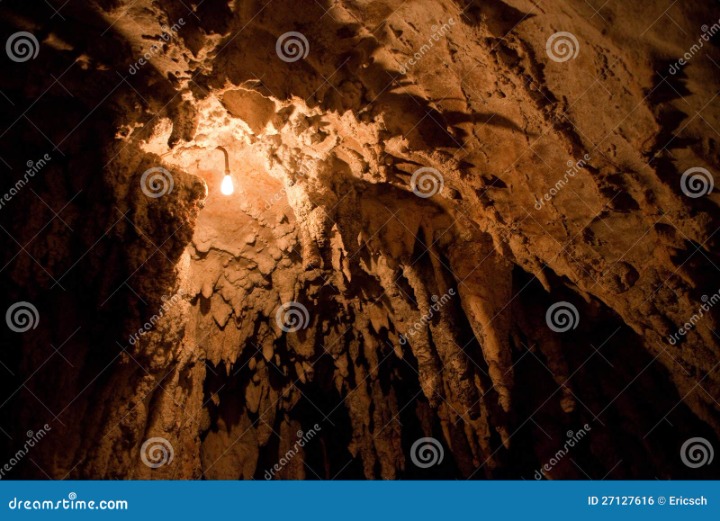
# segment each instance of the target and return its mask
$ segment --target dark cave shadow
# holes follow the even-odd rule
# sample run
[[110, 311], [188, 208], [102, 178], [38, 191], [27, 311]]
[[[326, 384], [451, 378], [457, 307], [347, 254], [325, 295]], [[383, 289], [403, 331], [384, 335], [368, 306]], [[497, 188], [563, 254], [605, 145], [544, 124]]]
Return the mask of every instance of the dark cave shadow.
[[[564, 298], [575, 305], [580, 312], [580, 324], [576, 330], [563, 334], [561, 341], [571, 377], [560, 386], [550, 376], [547, 366], [553, 364], [538, 347], [534, 337], [525, 337], [522, 345], [516, 345], [516, 374], [518, 382], [527, 382], [531, 387], [516, 388], [515, 397], [518, 417], [534, 418], [521, 427], [517, 434], [518, 444], [531, 447], [540, 439], [545, 458], [521, 451], [510, 454], [515, 479], [534, 479], [535, 473], [563, 447], [567, 431], [577, 432], [585, 423], [591, 426], [589, 437], [572, 449], [571, 453], [554, 468], [553, 478], [570, 479], [716, 479], [718, 474], [718, 463], [699, 469], [687, 468], [680, 456], [681, 445], [689, 438], [702, 435], [716, 447], [720, 440], [713, 429], [690, 410], [674, 385], [667, 369], [642, 347], [644, 340], [628, 327], [614, 311], [595, 301], [589, 305], [567, 287], [551, 297], [536, 280], [518, 268], [516, 272], [517, 283], [527, 287], [526, 302], [532, 303], [526, 314], [537, 317], [529, 322], [539, 329], [543, 327], [544, 310], [553, 303]], [[571, 413], [563, 412], [558, 390], [568, 388], [575, 399], [575, 408]], [[530, 348], [535, 354], [526, 354]]]
[[[17, 242], [4, 233], [0, 241], [0, 258], [5, 267], [2, 303], [4, 310], [17, 300], [31, 300], [39, 312], [41, 327], [22, 336], [2, 330], [3, 350], [0, 361], [11, 374], [0, 377], [0, 402], [0, 427], [13, 437], [0, 436], [0, 454], [12, 456], [29, 427], [35, 430], [46, 423], [58, 426], [54, 413], [84, 432], [79, 438], [90, 446], [98, 425], [74, 416], [87, 408], [89, 395], [101, 397], [111, 383], [108, 368], [120, 366], [118, 359], [132, 329], [158, 310], [160, 302], [143, 302], [125, 285], [113, 293], [136, 269], [122, 261], [126, 248], [121, 239], [106, 232], [107, 225], [118, 218], [104, 174], [109, 158], [102, 155], [103, 147], [116, 138], [118, 109], [125, 103], [130, 107], [136, 94], [125, 81], [141, 80], [136, 85], [152, 102], [157, 112], [165, 105], [173, 111], [173, 100], [178, 94], [172, 81], [146, 66], [135, 78], [128, 75], [128, 67], [138, 59], [123, 36], [84, 2], [69, 2], [55, 5], [9, 0], [0, 5], [0, 33], [4, 42], [15, 31], [30, 29], [40, 43], [38, 55], [30, 62], [13, 62], [4, 52], [0, 57], [4, 73], [0, 79], [0, 117], [8, 126], [0, 143], [0, 176], [3, 192], [23, 178], [27, 162], [49, 153], [53, 157], [46, 168], [0, 212], [1, 225], [16, 237]], [[43, 257], [33, 263], [20, 248], [43, 243], [58, 229], [45, 223], [72, 221], [73, 230], [52, 238], [70, 251], [71, 257], [52, 266]], [[13, 469], [12, 477], [47, 477], [26, 458]], [[70, 429], [55, 429], [53, 436], [67, 438], [57, 446], [75, 447], [77, 438]], [[42, 445], [34, 451], [37, 461], [55, 459]], [[117, 373], [126, 375], [128, 384], [139, 378], [135, 371], [119, 368]], [[58, 389], [80, 394], [78, 402], [64, 396]], [[22, 353], [22, 339], [34, 347], [31, 353]], [[155, 265], [138, 273], [152, 278]], [[104, 263], [114, 266], [115, 270], [98, 270]], [[33, 268], [44, 277], [33, 277]], [[59, 356], [51, 344], [62, 349]], [[35, 228], [33, 218], [42, 220]], [[49, 201], [49, 209], [39, 201]], [[52, 363], [42, 364], [53, 356]]]
[[[95, 34], [108, 27], [107, 21], [71, 2], [66, 13], [68, 21], [52, 18], [53, 13], [48, 6], [17, 1], [3, 3], [2, 11], [11, 10], [37, 23], [41, 41], [53, 32], [72, 45], [73, 51], [52, 51], [44, 46], [38, 64], [58, 78], [80, 55], [87, 54], [93, 63], [113, 64], [116, 68], [103, 74], [94, 69], [83, 73], [79, 65], [71, 70], [73, 82], [88, 84], [83, 97], [74, 100], [66, 96], [59, 85], [52, 86], [52, 95], [38, 102], [34, 109], [39, 114], [51, 114], [70, 129], [81, 123], [85, 114], [99, 104], [103, 97], [118, 80], [116, 70], [124, 70], [136, 58], [121, 35], [111, 29], [99, 44]], [[370, 106], [402, 107], [402, 113], [382, 112], [394, 125], [390, 133], [408, 134], [413, 148], [431, 151], [437, 146], [456, 148], [463, 145], [461, 129], [453, 128], [456, 124], [484, 122], [507, 130], [520, 130], [515, 123], [499, 116], [479, 113], [469, 114], [458, 111], [441, 113], [430, 102], [412, 95], [384, 91], [376, 100], [364, 99], [352, 103], [335, 95], [333, 90], [343, 87], [342, 82], [326, 89], [330, 94], [317, 101], [314, 95], [324, 83], [320, 80], [308, 85], [300, 74], [296, 79], [287, 73], [277, 77], [271, 76], [262, 80], [267, 91], [297, 95], [324, 110], [338, 112], [351, 109], [359, 119]], [[622, 440], [619, 453], [627, 458], [620, 470], [628, 476], [648, 476], [642, 466], [647, 453], [661, 455], [667, 453], [677, 454], [682, 436], [700, 432], [718, 445], [718, 437], [691, 413], [683, 403], [673, 411], [673, 425], [683, 425], [680, 432], [661, 423], [649, 441], [639, 441], [634, 430], [626, 431], [627, 423], [620, 405], [609, 410], [620, 427], [597, 433]], [[129, 290], [122, 290], [110, 306], [100, 314], [96, 325], [85, 341], [90, 345], [110, 346], [108, 350], [92, 349], [87, 354], [89, 363], [78, 380], [83, 384], [92, 383], [91, 378], [120, 351], [107, 340], [107, 336], [121, 336], [121, 332], [113, 320], [114, 316], [125, 316], [128, 308], [139, 304]], [[139, 75], [127, 79], [133, 87], [122, 88], [118, 94], [118, 104], [127, 96], [134, 96], [129, 90], [135, 88], [150, 99], [152, 107], [159, 108], [171, 104], [165, 110], [178, 110], [178, 79], [164, 77], [151, 67], [146, 67]], [[679, 398], [667, 375], [653, 368], [646, 378], [639, 379], [637, 386], [630, 387], [638, 403], [647, 404], [653, 415]], [[324, 478], [338, 466], [325, 467], [326, 453], [336, 455], [332, 460], [341, 466], [347, 441], [348, 418], [338, 413], [330, 418], [342, 427], [340, 434], [329, 430], [322, 438], [324, 445], [319, 443], [308, 451], [309, 463]], [[193, 19], [180, 33], [190, 49], [199, 47], [201, 33], [224, 34], [228, 29], [224, 16], [227, 5], [215, 0], [206, 0], [201, 21]], [[13, 147], [1, 154], [14, 165], [22, 165], [30, 152], [40, 154], [47, 149], [47, 142], [28, 121], [21, 120], [18, 124], [18, 136]], [[528, 394], [532, 399], [525, 401], [518, 397], [519, 416], [531, 412], [532, 406], [538, 403], [534, 398], [546, 395], [552, 386], [548, 380], [542, 377], [544, 369], [527, 356], [518, 368], [518, 381], [538, 382]], [[111, 136], [113, 131], [113, 111], [101, 108], [93, 119], [95, 128], [105, 132], [94, 135], [89, 131], [84, 134], [85, 142], [71, 141], [67, 146], [78, 156], [87, 158], [93, 148], [100, 148], [103, 137]], [[521, 449], [511, 449], [505, 456], [513, 469], [502, 477], [516, 477], [514, 469], [530, 473], [540, 462], [522, 446], [531, 447], [537, 434], [529, 427], [519, 432]], [[619, 340], [631, 347], [624, 352], [616, 351], [610, 361], [627, 363], [627, 375], [644, 367], [650, 356], [639, 347], [640, 341], [631, 331], [623, 330]], [[401, 373], [397, 380], [392, 380], [392, 371], [381, 374], [381, 385], [392, 387], [405, 398], [420, 387], [408, 368], [399, 364], [393, 368]], [[615, 374], [603, 366], [604, 361], [596, 360], [589, 367], [595, 372], [577, 392], [593, 412], [593, 395], [599, 390], [592, 385], [595, 379], [612, 382]], [[1, 83], [11, 99], [24, 92], [17, 80], [31, 82], [36, 80], [30, 73], [23, 73], [19, 65], [3, 62], [3, 67], [10, 72]], [[96, 198], [102, 201], [104, 187], [95, 174], [101, 171], [105, 158], [94, 158], [95, 168], [80, 181], [87, 183], [89, 195], [82, 202], [86, 209], [94, 209], [91, 199]], [[328, 393], [331, 368], [324, 368], [318, 385], [305, 387], [308, 397], [321, 403], [322, 411], [338, 397]], [[372, 50], [366, 42], [356, 51], [360, 42], [348, 50], [343, 68], [354, 74], [365, 63], [364, 59]], [[659, 456], [651, 462], [658, 471], [687, 478], [699, 475]], [[578, 462], [595, 476], [608, 467], [588, 450], [578, 452]], [[15, 338], [6, 336], [10, 355], [4, 360], [19, 375], [23, 374], [22, 359]], [[403, 439], [403, 448], [407, 452], [411, 438], [423, 432], [417, 416], [403, 411], [402, 420], [410, 426]], [[14, 426], [17, 412], [24, 401], [0, 412], [0, 423], [14, 433], [25, 431], [24, 427]], [[45, 316], [53, 316], [52, 309], [61, 309], [68, 303], [58, 294], [51, 295], [38, 305]], [[668, 139], [686, 115], [681, 112], [668, 112], [661, 120]], [[348, 31], [353, 32], [353, 27], [336, 23], [328, 15], [322, 29], [326, 37]], [[377, 63], [369, 63], [367, 76], [398, 77], [398, 71], [380, 68]], [[202, 86], [209, 88], [217, 82], [230, 78], [217, 76], [198, 77], [196, 94], [202, 96]], [[600, 332], [618, 323], [618, 319], [605, 309], [596, 326]], [[510, 12], [507, 17], [503, 17], [494, 30], [499, 33], [507, 29], [523, 13]], [[22, 108], [2, 104], [2, 118], [12, 121], [21, 116]], [[431, 476], [458, 476], [459, 466], [448, 458], [447, 465]], [[10, 395], [22, 380], [16, 379], [2, 379], [1, 396]], [[98, 317], [95, 300], [88, 298], [79, 306], [87, 316]], [[355, 460], [340, 477], [350, 479], [361, 475], [361, 464]], [[9, 213], [3, 212], [2, 219], [11, 224], [24, 218], [22, 209], [16, 208]], [[299, 411], [312, 421], [317, 419], [318, 411], [302, 401]], [[30, 113], [31, 120], [41, 120], [40, 129], [56, 141], [65, 137], [43, 126], [43, 119]], [[0, 26], [3, 36], [17, 28], [12, 19], [3, 17]], [[84, 278], [75, 274], [68, 282], [68, 287], [84, 288]], [[296, 68], [311, 67], [317, 73], [328, 75], [334, 71], [322, 69], [317, 65], [299, 63]], [[132, 271], [128, 268], [113, 281], [104, 280], [98, 285], [111, 286]], [[547, 295], [536, 288], [532, 294], [540, 302], [547, 302]], [[641, 415], [643, 428], [650, 425], [654, 417], [649, 413]], [[407, 478], [420, 478], [429, 476], [409, 468]], [[2, 439], [3, 453], [13, 453], [12, 443]], [[590, 353], [585, 346], [573, 363], [578, 366], [582, 357]], [[34, 414], [40, 423], [47, 417], [38, 407]], [[582, 421], [588, 418], [587, 411], [575, 413], [577, 420]], [[482, 363], [477, 354], [479, 346], [472, 345], [475, 363]], [[375, 92], [379, 88], [366, 79], [368, 92]], [[568, 293], [567, 298], [581, 306], [576, 294]], [[433, 423], [433, 434], [442, 439], [437, 423]], [[5, 238], [8, 247], [3, 251], [12, 252], [17, 248]], [[177, 4], [162, 2], [169, 10], [179, 9]], [[673, 165], [666, 163], [659, 170], [669, 171]], [[15, 180], [13, 173], [3, 170], [3, 175]], [[702, 470], [710, 477], [714, 467]], [[101, 388], [107, 382], [99, 381], [93, 385]], [[73, 164], [68, 160], [64, 165], [70, 171]], [[661, 393], [657, 394], [657, 383], [662, 382]], [[669, 94], [658, 93], [659, 101]], [[263, 27], [262, 32], [278, 36]], [[410, 359], [410, 365], [417, 367], [417, 361]], [[108, 246], [108, 254], [118, 254]], [[518, 285], [525, 280], [518, 274]], [[66, 315], [62, 315], [56, 322], [64, 321]], [[332, 6], [327, 1], [322, 8]], [[417, 405], [423, 407], [423, 397]], [[271, 457], [260, 455], [269, 462]], [[607, 392], [618, 390], [611, 386]], [[79, 169], [71, 169], [76, 176]], [[33, 472], [28, 468], [20, 472]], [[89, 26], [95, 32], [87, 32]], [[75, 273], [82, 271], [82, 265]], [[597, 334], [585, 332], [589, 336]]]

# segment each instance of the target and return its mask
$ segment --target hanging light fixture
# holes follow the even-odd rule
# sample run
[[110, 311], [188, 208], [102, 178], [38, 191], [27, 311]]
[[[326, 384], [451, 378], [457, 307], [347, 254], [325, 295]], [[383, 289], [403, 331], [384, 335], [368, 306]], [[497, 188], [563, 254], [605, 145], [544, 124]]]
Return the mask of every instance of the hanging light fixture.
[[232, 178], [230, 174], [229, 162], [229, 158], [227, 150], [223, 146], [218, 146], [217, 149], [222, 151], [224, 155], [225, 163], [225, 174], [221, 184], [221, 193], [227, 196], [232, 195], [234, 191], [234, 187]]

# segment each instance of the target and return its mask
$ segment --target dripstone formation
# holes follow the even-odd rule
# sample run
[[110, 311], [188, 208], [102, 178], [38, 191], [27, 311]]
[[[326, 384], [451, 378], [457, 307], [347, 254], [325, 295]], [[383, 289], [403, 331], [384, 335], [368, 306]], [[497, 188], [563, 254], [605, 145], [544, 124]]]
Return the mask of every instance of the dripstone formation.
[[[53, 428], [10, 473], [9, 478], [192, 479], [276, 479], [719, 478], [718, 462], [692, 469], [680, 456], [684, 441], [699, 436], [720, 451], [720, 338], [713, 296], [720, 292], [717, 192], [688, 196], [682, 174], [695, 167], [719, 176], [718, 51], [715, 36], [675, 75], [668, 70], [720, 17], [720, 8], [705, 2], [609, 2], [603, 6], [567, 1], [244, 1], [98, 0], [66, 3], [55, 17], [50, 6], [10, 0], [0, 6], [2, 37], [24, 30], [37, 37], [39, 53], [27, 62], [3, 57], [0, 150], [3, 192], [25, 177], [29, 162], [45, 161], [0, 210], [2, 313], [19, 300], [38, 309], [38, 326], [22, 333], [2, 327], [0, 362], [0, 453], [12, 457], [31, 432], [47, 424]], [[433, 438], [442, 457], [429, 467], [412, 448], [420, 438]], [[227, 149], [235, 191], [230, 197], [219, 193], [225, 165], [219, 146]], [[549, 39], [558, 32], [572, 34], [570, 55], [558, 56]], [[562, 302], [572, 327], [553, 324], [547, 311]], [[304, 37], [282, 47], [288, 32]], [[160, 439], [154, 454], [147, 441]]]

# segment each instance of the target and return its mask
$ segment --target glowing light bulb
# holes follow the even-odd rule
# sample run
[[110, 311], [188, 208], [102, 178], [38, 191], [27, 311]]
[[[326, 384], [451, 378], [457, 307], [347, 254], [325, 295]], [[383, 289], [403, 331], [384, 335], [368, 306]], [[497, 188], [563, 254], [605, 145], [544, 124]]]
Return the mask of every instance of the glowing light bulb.
[[232, 178], [229, 174], [226, 174], [223, 179], [221, 186], [221, 190], [222, 194], [227, 196], [232, 195], [234, 191], [234, 187], [233, 183]]

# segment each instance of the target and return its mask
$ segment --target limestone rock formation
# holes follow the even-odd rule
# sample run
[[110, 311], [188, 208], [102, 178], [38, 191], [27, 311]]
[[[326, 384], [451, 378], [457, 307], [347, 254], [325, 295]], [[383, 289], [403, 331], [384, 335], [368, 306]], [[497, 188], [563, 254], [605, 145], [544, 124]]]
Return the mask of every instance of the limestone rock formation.
[[[636, 478], [719, 478], [718, 462], [694, 469], [680, 457], [684, 442], [696, 436], [720, 451], [720, 341], [715, 304], [720, 297], [718, 195], [709, 183], [720, 170], [717, 38], [701, 38], [720, 26], [720, 9], [703, 2], [593, 2], [514, 0], [243, 1], [98, 0], [68, 4], [7, 1], [0, 7], [3, 39], [24, 30], [36, 39], [37, 57], [18, 59], [7, 49], [0, 83], [2, 199], [2, 310], [26, 302], [37, 310], [34, 329], [2, 328], [0, 446], [10, 459], [25, 442], [26, 433], [50, 424], [52, 430], [13, 470], [13, 477], [169, 479]], [[221, 195], [225, 156], [216, 147], [228, 150], [234, 194]], [[433, 437], [434, 465], [424, 465], [416, 441]], [[674, 65], [688, 52], [687, 66]]]

